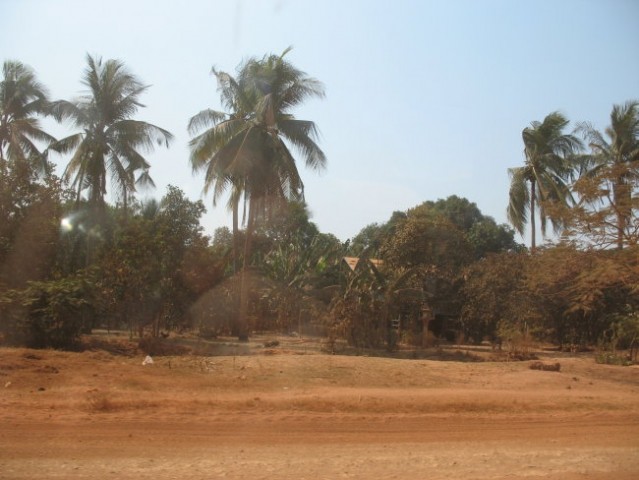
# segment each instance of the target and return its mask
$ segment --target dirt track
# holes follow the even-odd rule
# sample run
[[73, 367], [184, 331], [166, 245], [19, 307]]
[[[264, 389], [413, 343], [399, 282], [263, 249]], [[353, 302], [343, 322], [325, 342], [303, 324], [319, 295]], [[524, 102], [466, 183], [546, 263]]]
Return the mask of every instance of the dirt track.
[[242, 357], [165, 357], [144, 368], [141, 357], [125, 358], [101, 352], [71, 353], [0, 349], [0, 479], [67, 478], [167, 479], [242, 478], [259, 479], [410, 478], [519, 479], [635, 479], [639, 473], [639, 368], [596, 365], [591, 358], [543, 358], [563, 364], [560, 373], [530, 370], [527, 363], [463, 363], [283, 353]]

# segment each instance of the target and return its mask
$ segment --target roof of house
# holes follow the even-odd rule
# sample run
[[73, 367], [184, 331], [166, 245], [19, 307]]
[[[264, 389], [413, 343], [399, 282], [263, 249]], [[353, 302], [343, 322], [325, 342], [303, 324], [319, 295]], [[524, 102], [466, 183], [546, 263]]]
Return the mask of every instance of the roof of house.
[[[348, 265], [351, 270], [354, 271], [359, 263], [360, 259], [359, 257], [343, 257], [344, 262]], [[378, 259], [372, 259], [370, 258], [366, 260], [376, 268], [379, 268], [382, 264], [383, 266], [383, 261]]]

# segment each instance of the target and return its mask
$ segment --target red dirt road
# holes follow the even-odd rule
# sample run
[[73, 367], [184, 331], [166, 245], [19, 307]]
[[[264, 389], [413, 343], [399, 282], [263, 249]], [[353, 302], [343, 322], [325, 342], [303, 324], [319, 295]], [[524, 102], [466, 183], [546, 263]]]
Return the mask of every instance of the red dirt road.
[[0, 479], [78, 479], [101, 478], [126, 479], [371, 479], [639, 479], [639, 369], [596, 365], [591, 358], [561, 358], [562, 372], [529, 371], [527, 363], [471, 363], [287, 354], [243, 357], [180, 357], [156, 359], [154, 366], [141, 367], [141, 358], [115, 357], [102, 352], [80, 354], [0, 349]]

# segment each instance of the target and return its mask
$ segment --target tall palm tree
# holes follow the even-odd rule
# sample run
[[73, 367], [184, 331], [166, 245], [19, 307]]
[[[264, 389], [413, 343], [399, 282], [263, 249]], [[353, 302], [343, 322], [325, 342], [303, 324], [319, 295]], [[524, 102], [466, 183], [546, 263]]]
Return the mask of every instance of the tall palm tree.
[[[251, 240], [258, 215], [267, 215], [272, 202], [284, 199], [303, 199], [303, 184], [290, 146], [296, 149], [308, 167], [318, 170], [325, 167], [326, 159], [317, 142], [318, 132], [314, 122], [296, 119], [290, 111], [308, 98], [325, 96], [322, 84], [296, 68], [284, 58], [290, 49], [286, 49], [281, 55], [269, 55], [260, 59], [252, 58], [239, 65], [237, 79], [225, 72], [213, 69], [225, 112], [208, 109], [200, 112], [190, 119], [188, 127], [190, 133], [196, 136], [190, 141], [191, 155], [190, 160], [194, 172], [205, 170], [204, 193], [212, 191], [214, 204], [226, 192], [230, 190], [229, 204], [234, 213], [234, 238], [237, 239], [239, 208], [242, 199], [247, 210], [243, 273], [250, 263]], [[240, 299], [240, 337], [246, 337], [246, 299]], [[246, 288], [241, 286], [240, 298], [246, 295]], [[235, 240], [235, 251], [240, 250]]]
[[639, 179], [639, 101], [629, 101], [622, 105], [614, 105], [610, 115], [610, 124], [604, 131], [605, 135], [598, 131], [590, 123], [581, 123], [578, 129], [583, 134], [591, 149], [590, 161], [592, 168], [587, 172], [586, 177], [611, 184], [611, 189], [603, 188], [607, 192], [612, 189], [612, 196], [610, 201], [613, 214], [616, 219], [616, 242], [618, 250], [623, 248], [627, 231], [633, 212], [633, 189]]
[[220, 152], [232, 139], [246, 129], [250, 120], [252, 105], [243, 89], [231, 75], [213, 68], [212, 73], [216, 77], [222, 105], [229, 113], [208, 109], [201, 111], [190, 119], [188, 129], [190, 133], [196, 135], [190, 142], [191, 152], [190, 161], [194, 173], [205, 169], [204, 193], [213, 192], [213, 207], [229, 188], [231, 192], [228, 203], [228, 207], [233, 213], [233, 271], [237, 273], [239, 253], [238, 239], [239, 225], [239, 206], [242, 195], [242, 181], [239, 176], [235, 176], [229, 167], [231, 163], [230, 157], [231, 153], [224, 153]]
[[73, 177], [72, 184], [77, 193], [77, 201], [81, 200], [82, 192], [87, 191], [89, 204], [95, 207], [103, 207], [107, 178], [109, 174], [117, 193], [123, 201], [126, 212], [129, 196], [136, 191], [136, 185], [153, 185], [149, 172], [150, 166], [140, 151], [152, 151], [155, 145], [168, 147], [172, 137], [171, 133], [147, 122], [135, 120], [131, 118], [142, 105], [138, 97], [148, 88], [129, 72], [121, 61], [111, 59], [106, 61], [86, 55], [87, 65], [82, 82], [89, 89], [87, 94], [73, 101], [57, 101], [52, 103], [51, 112], [58, 121], [67, 120], [82, 131], [57, 142], [52, 148], [61, 153], [74, 151], [63, 176], [68, 180]]
[[41, 142], [48, 144], [56, 140], [41, 128], [37, 115], [46, 114], [48, 102], [48, 94], [46, 88], [37, 81], [35, 73], [27, 66], [17, 61], [5, 61], [3, 65], [3, 77], [0, 83], [0, 168], [4, 168], [5, 161], [30, 161], [39, 173], [46, 173], [48, 169], [48, 164], [35, 142]]
[[508, 169], [511, 181], [507, 214], [509, 221], [518, 232], [523, 235], [525, 225], [530, 221], [531, 233], [531, 251], [536, 249], [536, 236], [535, 213], [539, 215], [541, 231], [545, 237], [547, 221], [550, 220], [556, 231], [563, 225], [562, 217], [551, 207], [567, 205], [571, 197], [570, 189], [568, 183], [574, 173], [574, 165], [571, 161], [573, 157], [582, 147], [580, 140], [572, 135], [563, 133], [569, 122], [560, 112], [554, 112], [545, 117], [543, 122], [533, 121], [530, 127], [526, 127], [521, 134], [524, 144], [525, 165]]

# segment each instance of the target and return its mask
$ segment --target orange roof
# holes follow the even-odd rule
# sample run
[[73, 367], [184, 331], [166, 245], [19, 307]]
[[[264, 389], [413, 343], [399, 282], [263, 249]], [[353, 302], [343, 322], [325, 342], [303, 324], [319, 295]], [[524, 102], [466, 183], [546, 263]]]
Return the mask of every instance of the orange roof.
[[[343, 259], [352, 271], [354, 271], [358, 264], [360, 259], [357, 257], [344, 257]], [[379, 268], [383, 263], [383, 261], [378, 259], [368, 259], [368, 260], [374, 267]]]

